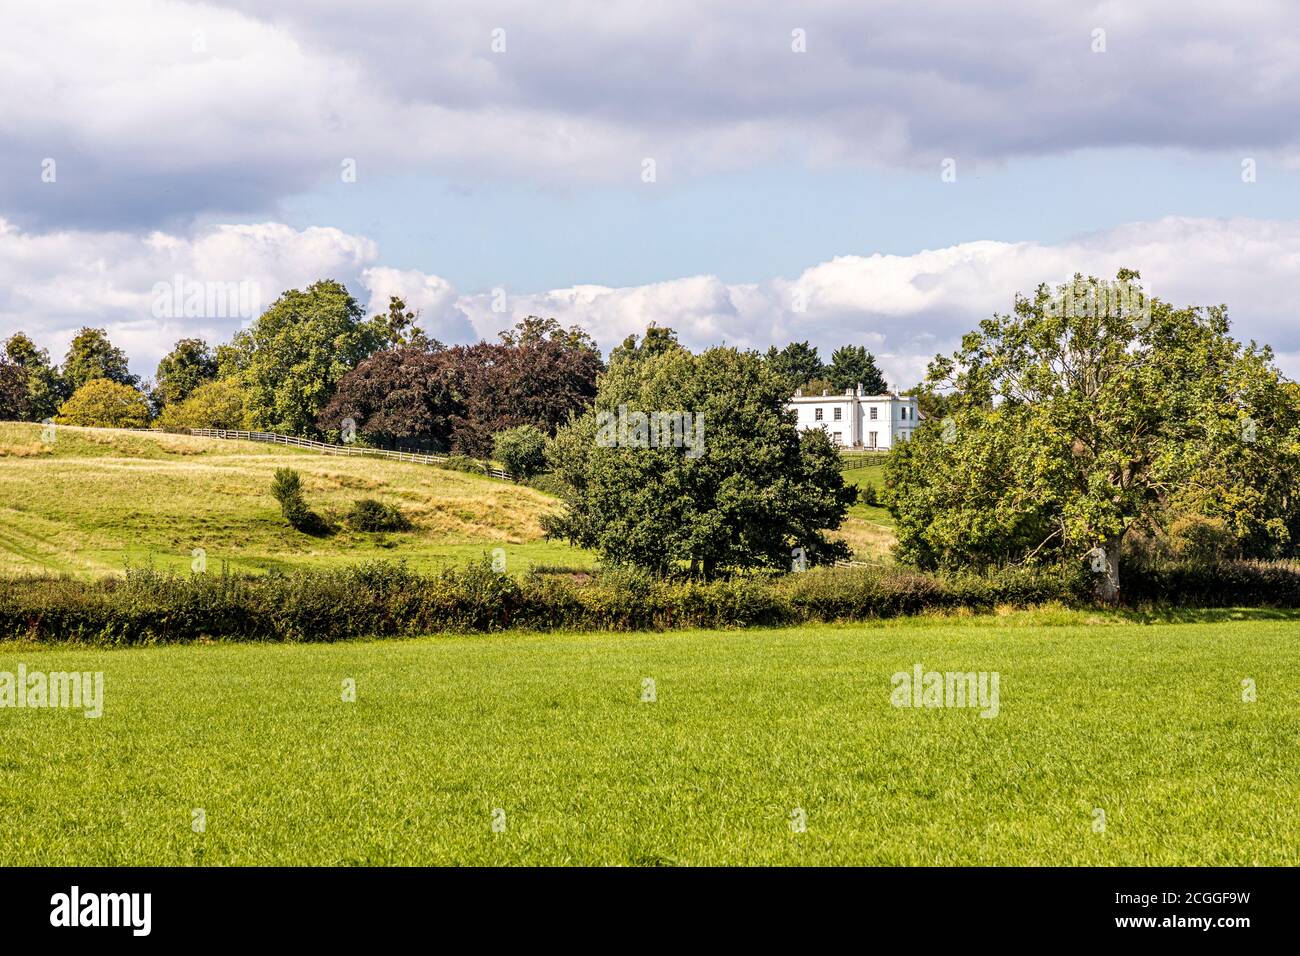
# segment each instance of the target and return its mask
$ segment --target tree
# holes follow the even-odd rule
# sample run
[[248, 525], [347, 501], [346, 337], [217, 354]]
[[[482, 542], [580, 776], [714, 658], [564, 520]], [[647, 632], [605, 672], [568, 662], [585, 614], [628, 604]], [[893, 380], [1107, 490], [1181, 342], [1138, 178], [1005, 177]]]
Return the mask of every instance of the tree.
[[47, 350], [37, 348], [34, 342], [23, 332], [16, 332], [5, 341], [4, 356], [10, 363], [23, 369], [25, 374], [27, 387], [26, 416], [29, 420], [42, 421], [53, 416], [62, 402], [68, 396], [64, 388], [64, 384], [51, 364]]
[[217, 361], [212, 349], [200, 338], [185, 338], [178, 341], [171, 352], [160, 361], [155, 377], [156, 381], [152, 396], [159, 409], [184, 401], [200, 386], [216, 378], [217, 372]]
[[167, 405], [158, 417], [157, 424], [165, 430], [211, 429], [224, 429], [241, 430], [247, 428], [246, 396], [242, 387], [234, 380], [222, 379], [201, 384], [182, 402]]
[[826, 369], [819, 356], [817, 348], [806, 341], [791, 343], [779, 350], [774, 346], [770, 347], [766, 355], [766, 359], [769, 365], [786, 383], [790, 394], [796, 389], [807, 387], [813, 380], [824, 377]]
[[[1267, 350], [1242, 346], [1229, 337], [1226, 307], [1178, 309], [1146, 296], [1134, 284], [1138, 273], [1122, 269], [1115, 284], [1078, 277], [1055, 292], [1041, 285], [1032, 298], [1018, 296], [1011, 315], [995, 315], [966, 336], [958, 353], [931, 362], [927, 385], [957, 388], [955, 406], [943, 421], [928, 420], [890, 457], [885, 497], [897, 519], [900, 555], [926, 565], [990, 564], [1055, 559], [1084, 559], [1097, 575], [1097, 597], [1112, 603], [1121, 597], [1120, 563], [1125, 539], [1135, 528], [1159, 526], [1180, 489], [1204, 479], [1219, 487], [1255, 488], [1241, 464], [1256, 454], [1278, 469], [1294, 444], [1294, 428], [1265, 407], [1283, 385]], [[1250, 422], [1267, 420], [1278, 433], [1268, 449], [1248, 437]], [[1251, 520], [1279, 531], [1273, 504], [1253, 501]]]
[[282, 514], [294, 529], [311, 534], [320, 534], [326, 530], [323, 519], [311, 510], [307, 504], [302, 491], [300, 474], [294, 469], [285, 467], [276, 469], [273, 475], [272, 493], [281, 507]]
[[238, 376], [247, 388], [249, 417], [254, 428], [297, 435], [316, 435], [318, 414], [331, 397], [337, 382], [382, 345], [386, 332], [381, 323], [364, 319], [362, 309], [340, 282], [322, 279], [303, 291], [294, 289], [283, 293], [249, 328], [237, 333], [231, 349], [221, 351], [218, 358], [223, 375]]
[[429, 337], [418, 325], [418, 312], [410, 311], [403, 299], [397, 296], [390, 296], [388, 313], [375, 317], [374, 321], [381, 326], [383, 333], [383, 347], [388, 349], [413, 348], [430, 351], [435, 351], [443, 347], [441, 343]]
[[405, 443], [441, 450], [450, 447], [453, 426], [465, 413], [452, 369], [451, 355], [448, 351], [431, 352], [419, 347], [409, 346], [375, 353], [341, 379], [332, 398], [317, 416], [317, 428], [324, 433], [343, 430], [345, 420], [351, 419], [360, 435], [372, 444], [380, 446]]
[[685, 564], [693, 575], [710, 578], [728, 570], [752, 567], [788, 569], [794, 547], [802, 547], [810, 562], [825, 561], [848, 553], [842, 543], [829, 541], [823, 531], [838, 527], [857, 491], [844, 485], [835, 449], [821, 430], [798, 431], [784, 404], [788, 397], [787, 382], [756, 354], [718, 347], [697, 356], [676, 345], [650, 358], [625, 354], [614, 359], [600, 386], [594, 408], [561, 428], [548, 448], [548, 461], [566, 487], [566, 513], [547, 520], [548, 533], [597, 550], [610, 562], [634, 564], [661, 573]]
[[881, 395], [888, 392], [888, 386], [882, 373], [876, 364], [874, 357], [864, 346], [844, 346], [833, 351], [830, 365], [826, 367], [825, 373], [835, 391], [839, 393], [862, 384], [865, 395]]
[[0, 421], [24, 421], [28, 418], [30, 394], [26, 370], [4, 357], [0, 357]]
[[149, 411], [146, 399], [136, 388], [104, 378], [94, 378], [79, 388], [58, 410], [56, 421], [62, 424], [99, 427], [127, 428], [148, 426]]
[[442, 353], [465, 411], [452, 419], [452, 450], [481, 459], [491, 455], [496, 432], [529, 423], [550, 435], [573, 414], [588, 408], [595, 396], [597, 379], [604, 367], [594, 342], [579, 328], [564, 329], [554, 320], [530, 316], [502, 334], [500, 342], [454, 347]]
[[499, 432], [494, 438], [494, 458], [500, 462], [505, 470], [514, 477], [528, 478], [540, 472], [546, 467], [546, 434], [532, 425], [527, 424]]
[[651, 323], [640, 340], [636, 335], [628, 335], [622, 343], [611, 351], [610, 364], [626, 359], [637, 359], [650, 358], [679, 347], [676, 333], [672, 328], [661, 327]]
[[130, 373], [128, 361], [124, 352], [111, 344], [104, 329], [82, 327], [74, 338], [66, 355], [62, 370], [62, 374], [67, 392], [74, 393], [87, 383], [95, 379], [105, 379], [127, 386], [135, 386], [140, 379]]

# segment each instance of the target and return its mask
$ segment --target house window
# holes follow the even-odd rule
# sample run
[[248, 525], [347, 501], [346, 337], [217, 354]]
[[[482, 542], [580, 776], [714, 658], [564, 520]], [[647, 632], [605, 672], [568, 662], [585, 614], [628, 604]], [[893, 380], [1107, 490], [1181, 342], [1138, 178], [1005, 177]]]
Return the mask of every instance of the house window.
[[842, 432], [837, 431], [833, 433], [833, 438], [836, 445], [843, 445], [843, 439]]
[[836, 407], [833, 412], [833, 419], [836, 421], [840, 421], [842, 417], [842, 408]]
[[906, 406], [900, 408], [900, 420], [907, 420], [908, 416], [907, 414], [908, 410]]
[[815, 409], [815, 420], [820, 422], [823, 418], [823, 409], [819, 407]]
[[871, 406], [869, 416], [870, 420], [877, 420], [878, 414], [878, 410], [876, 406]]

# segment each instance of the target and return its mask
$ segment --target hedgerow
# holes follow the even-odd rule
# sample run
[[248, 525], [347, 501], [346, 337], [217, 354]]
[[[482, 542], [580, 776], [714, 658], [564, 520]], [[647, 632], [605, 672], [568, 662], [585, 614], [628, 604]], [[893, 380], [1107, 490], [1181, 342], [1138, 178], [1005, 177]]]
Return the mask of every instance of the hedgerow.
[[[370, 562], [341, 569], [245, 574], [187, 574], [142, 568], [95, 580], [34, 576], [0, 580], [0, 639], [118, 645], [211, 640], [332, 641], [368, 636], [408, 636], [439, 632], [487, 632], [511, 629], [627, 631], [694, 627], [719, 628], [861, 621], [934, 611], [1032, 606], [1046, 603], [1087, 604], [1091, 588], [1086, 574], [1057, 569], [1009, 569], [994, 573], [945, 576], [889, 567], [821, 568], [783, 576], [741, 576], [706, 582], [660, 578], [640, 571], [615, 568], [590, 573], [532, 574], [517, 578], [495, 572], [487, 560], [423, 575], [400, 563]], [[1300, 607], [1300, 562], [1228, 562], [1211, 566], [1177, 565], [1129, 572], [1124, 586], [1130, 603], [1149, 605]]]

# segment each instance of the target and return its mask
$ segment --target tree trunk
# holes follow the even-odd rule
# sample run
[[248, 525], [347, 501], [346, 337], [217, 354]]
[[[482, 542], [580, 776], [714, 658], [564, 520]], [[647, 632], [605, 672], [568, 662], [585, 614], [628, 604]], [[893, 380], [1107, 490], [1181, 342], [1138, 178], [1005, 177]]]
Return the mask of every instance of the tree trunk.
[[1121, 596], [1119, 572], [1121, 537], [1115, 536], [1098, 545], [1096, 551], [1100, 559], [1094, 566], [1097, 576], [1095, 594], [1098, 600], [1107, 605], [1118, 605]]

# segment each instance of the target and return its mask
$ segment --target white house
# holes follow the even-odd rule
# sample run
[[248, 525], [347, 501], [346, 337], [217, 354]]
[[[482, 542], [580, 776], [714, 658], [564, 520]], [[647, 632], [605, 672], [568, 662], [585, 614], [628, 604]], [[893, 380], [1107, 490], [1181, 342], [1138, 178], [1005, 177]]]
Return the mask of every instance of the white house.
[[832, 395], [827, 390], [818, 395], [805, 395], [799, 389], [785, 407], [796, 411], [798, 428], [819, 427], [827, 431], [835, 444], [848, 448], [889, 450], [898, 441], [907, 440], [919, 422], [918, 402], [915, 397], [898, 396], [892, 393], [870, 396], [863, 395], [863, 388], [860, 383], [855, 389], [846, 389], [843, 395]]

